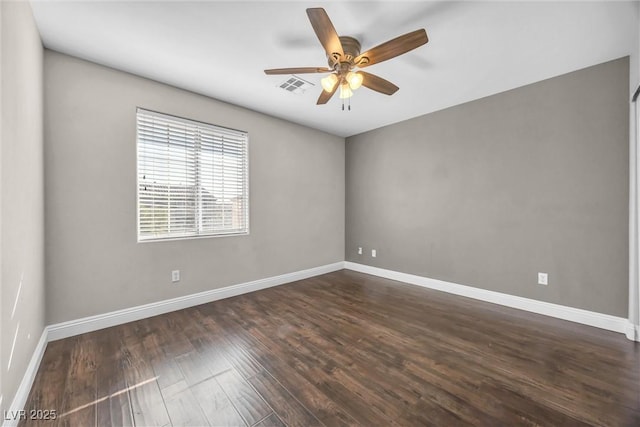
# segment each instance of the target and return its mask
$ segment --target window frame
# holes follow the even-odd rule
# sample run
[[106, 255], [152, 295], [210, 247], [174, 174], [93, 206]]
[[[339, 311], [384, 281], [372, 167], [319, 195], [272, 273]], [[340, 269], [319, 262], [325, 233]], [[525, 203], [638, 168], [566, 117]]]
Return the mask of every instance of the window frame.
[[[250, 157], [249, 152], [250, 144], [249, 133], [245, 131], [209, 123], [200, 120], [196, 120], [141, 107], [136, 107], [135, 124], [136, 176], [136, 235], [137, 243], [148, 243], [168, 241], [213, 238], [222, 237], [245, 236], [250, 234]], [[244, 135], [244, 164], [245, 171], [243, 178], [246, 198], [245, 202], [244, 217], [245, 228], [240, 231], [233, 231], [203, 232], [197, 226], [194, 234], [141, 237], [140, 212], [141, 214], [140, 203], [140, 145], [139, 122], [138, 115], [141, 111], [148, 114], [155, 115], [160, 117], [164, 116], [170, 119], [201, 126]]]

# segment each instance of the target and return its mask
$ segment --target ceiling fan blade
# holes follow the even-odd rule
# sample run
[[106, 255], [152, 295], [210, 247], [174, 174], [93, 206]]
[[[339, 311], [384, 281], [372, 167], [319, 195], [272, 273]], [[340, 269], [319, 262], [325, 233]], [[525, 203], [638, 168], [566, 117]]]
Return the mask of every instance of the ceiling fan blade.
[[425, 29], [419, 29], [388, 41], [369, 50], [361, 54], [355, 58], [354, 63], [360, 68], [379, 63], [403, 54], [420, 46], [428, 42], [428, 38]]
[[324, 90], [323, 89], [317, 101], [317, 105], [325, 104], [330, 100], [337, 90], [340, 84], [336, 84], [331, 92], [328, 92]]
[[306, 11], [312, 26], [320, 42], [324, 48], [327, 56], [331, 57], [336, 54], [341, 57], [344, 56], [343, 49], [338, 35], [333, 25], [326, 12], [323, 8], [308, 8]]
[[394, 84], [376, 75], [362, 71], [358, 71], [363, 77], [362, 85], [368, 88], [373, 90], [387, 95], [391, 95], [395, 93], [399, 88]]
[[290, 74], [320, 73], [331, 72], [334, 70], [324, 67], [299, 67], [297, 68], [286, 68], [270, 69], [264, 70], [265, 74], [269, 75]]

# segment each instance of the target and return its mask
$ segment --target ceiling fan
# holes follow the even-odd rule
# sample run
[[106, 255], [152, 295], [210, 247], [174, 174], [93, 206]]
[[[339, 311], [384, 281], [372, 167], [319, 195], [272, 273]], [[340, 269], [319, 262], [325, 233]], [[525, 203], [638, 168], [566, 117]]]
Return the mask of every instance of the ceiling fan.
[[320, 73], [331, 73], [321, 80], [323, 91], [317, 101], [318, 105], [327, 103], [339, 88], [341, 99], [351, 98], [353, 91], [362, 86], [387, 95], [392, 95], [399, 89], [396, 85], [378, 76], [359, 69], [396, 57], [412, 50], [428, 42], [428, 38], [425, 30], [421, 29], [399, 36], [360, 54], [361, 45], [357, 39], [347, 36], [339, 36], [327, 14], [323, 8], [310, 8], [306, 11], [313, 28], [326, 53], [329, 67], [307, 67], [268, 69], [263, 71], [268, 75], [287, 74]]

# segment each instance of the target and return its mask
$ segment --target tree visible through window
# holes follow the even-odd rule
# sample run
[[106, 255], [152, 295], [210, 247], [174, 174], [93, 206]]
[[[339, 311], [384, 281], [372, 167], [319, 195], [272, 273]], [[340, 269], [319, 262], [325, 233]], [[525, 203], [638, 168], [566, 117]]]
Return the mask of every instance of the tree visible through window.
[[191, 237], [242, 234], [248, 234], [248, 133], [150, 111], [138, 108], [137, 114], [138, 224], [138, 241]]

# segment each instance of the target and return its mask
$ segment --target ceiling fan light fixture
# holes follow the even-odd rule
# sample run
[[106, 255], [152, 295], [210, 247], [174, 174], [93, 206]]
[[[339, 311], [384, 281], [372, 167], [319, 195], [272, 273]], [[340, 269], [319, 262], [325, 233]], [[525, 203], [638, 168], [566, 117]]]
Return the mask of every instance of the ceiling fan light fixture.
[[323, 88], [326, 92], [331, 92], [334, 90], [335, 86], [338, 82], [338, 77], [334, 74], [332, 73], [327, 76], [321, 79], [321, 84]]
[[341, 84], [339, 98], [342, 99], [346, 99], [352, 97], [353, 93], [347, 82]]
[[359, 88], [362, 84], [363, 80], [363, 74], [351, 71], [346, 75], [346, 79], [348, 83], [351, 90], [355, 90]]
[[[324, 8], [314, 7], [306, 10], [311, 25], [326, 54], [328, 67], [304, 67], [267, 69], [263, 71], [268, 75], [281, 74], [321, 73], [330, 73], [326, 77], [321, 79], [322, 91], [316, 103], [318, 105], [324, 105], [339, 91], [339, 97], [343, 100], [353, 96], [353, 91], [362, 86], [385, 95], [393, 95], [399, 88], [392, 83], [374, 74], [363, 71], [351, 71], [386, 61], [406, 53], [428, 42], [428, 38], [425, 30], [421, 29], [399, 36], [376, 46], [362, 53], [360, 43], [356, 38], [348, 36], [339, 36]], [[344, 100], [342, 104], [344, 111]]]

